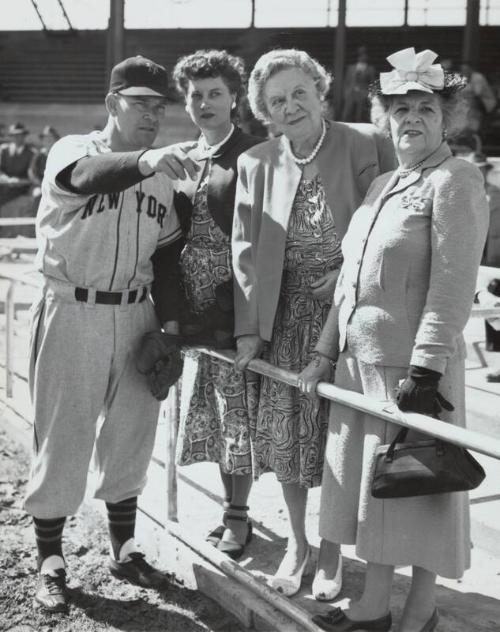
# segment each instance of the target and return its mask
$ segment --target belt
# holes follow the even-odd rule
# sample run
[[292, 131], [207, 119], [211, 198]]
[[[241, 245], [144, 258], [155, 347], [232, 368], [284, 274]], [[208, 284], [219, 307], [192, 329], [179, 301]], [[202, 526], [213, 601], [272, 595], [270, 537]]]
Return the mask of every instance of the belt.
[[[142, 302], [146, 299], [148, 291], [146, 287], [143, 287], [141, 291], [142, 292], [138, 300], [136, 301], [138, 293], [138, 289], [131, 290], [127, 292], [114, 292], [96, 291], [95, 296], [95, 304], [121, 305], [124, 294], [128, 295], [126, 303], [131, 304], [137, 302]], [[75, 300], [82, 302], [88, 302], [89, 296], [89, 292], [87, 288], [75, 287]]]

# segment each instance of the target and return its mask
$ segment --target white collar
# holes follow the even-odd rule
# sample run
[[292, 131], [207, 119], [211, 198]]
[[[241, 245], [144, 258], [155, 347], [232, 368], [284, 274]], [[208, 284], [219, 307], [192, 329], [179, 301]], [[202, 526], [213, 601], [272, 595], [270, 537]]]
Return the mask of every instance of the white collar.
[[214, 145], [209, 145], [206, 140], [205, 136], [202, 133], [200, 140], [201, 147], [202, 151], [207, 153], [210, 157], [214, 155], [229, 139], [233, 133], [235, 128], [234, 124], [231, 123], [231, 127], [229, 133], [225, 136], [223, 140], [218, 143]]

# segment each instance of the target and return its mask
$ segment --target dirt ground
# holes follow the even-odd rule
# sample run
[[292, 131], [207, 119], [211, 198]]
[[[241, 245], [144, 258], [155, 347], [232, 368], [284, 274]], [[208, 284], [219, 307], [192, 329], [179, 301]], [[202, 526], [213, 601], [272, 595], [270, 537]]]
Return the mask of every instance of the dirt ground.
[[112, 578], [107, 570], [107, 545], [106, 526], [102, 517], [88, 509], [83, 509], [87, 514], [84, 521], [77, 516], [69, 519], [64, 533], [64, 545], [71, 599], [70, 615], [48, 615], [33, 607], [33, 596], [36, 583], [36, 556], [31, 519], [22, 510], [22, 502], [29, 464], [29, 455], [0, 430], [0, 631], [19, 632], [95, 632], [99, 631], [158, 632], [240, 632], [244, 629], [236, 620], [208, 598], [196, 591], [186, 589], [172, 576], [168, 588], [160, 592], [135, 587]]

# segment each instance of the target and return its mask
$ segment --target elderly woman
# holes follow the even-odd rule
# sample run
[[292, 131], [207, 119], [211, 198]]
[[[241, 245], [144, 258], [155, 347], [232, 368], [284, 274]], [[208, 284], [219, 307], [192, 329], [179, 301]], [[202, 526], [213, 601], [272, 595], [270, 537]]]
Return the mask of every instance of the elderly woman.
[[[185, 97], [186, 110], [201, 134], [197, 142], [181, 144], [181, 149], [200, 166], [196, 180], [179, 180], [174, 200], [186, 242], [180, 260], [181, 278], [188, 311], [202, 322], [214, 317], [218, 320], [217, 297], [224, 296], [224, 288], [231, 287], [229, 298], [231, 315], [229, 341], [232, 345], [232, 304], [231, 232], [236, 184], [236, 162], [240, 153], [262, 140], [243, 133], [233, 122], [239, 101], [244, 92], [244, 67], [241, 59], [219, 50], [203, 50], [181, 58], [175, 66], [174, 77], [178, 88]], [[252, 480], [249, 420], [255, 415], [258, 391], [257, 377], [249, 372], [243, 374], [226, 363], [202, 354], [187, 353], [182, 381], [181, 416], [177, 450], [177, 464], [184, 465], [204, 461], [218, 462], [224, 491], [224, 512], [222, 524], [211, 532], [207, 539], [215, 546], [235, 559], [241, 556], [252, 535], [252, 525], [247, 516], [247, 502]], [[185, 330], [193, 331], [193, 322], [184, 322]], [[227, 313], [221, 313], [221, 317], [228, 327]], [[214, 327], [220, 327], [222, 322], [215, 322]]]
[[[460, 90], [464, 84], [463, 78], [444, 72], [439, 64], [432, 64], [437, 55], [429, 50], [416, 54], [412, 47], [388, 57], [395, 70], [381, 74], [379, 86], [374, 96], [372, 115], [392, 137], [399, 164], [397, 171], [377, 178], [354, 216], [342, 244], [345, 259], [329, 316], [316, 349], [316, 357], [299, 378], [303, 392], [313, 393], [318, 379], [328, 379], [330, 362], [338, 358], [335, 385], [380, 400], [392, 399], [399, 384], [397, 403], [401, 410], [431, 415], [441, 403], [443, 420], [463, 427], [465, 423], [463, 329], [468, 319], [488, 223], [488, 210], [481, 173], [475, 166], [452, 156], [445, 138], [454, 131], [465, 108]], [[413, 566], [412, 584], [397, 631], [402, 632], [430, 632], [436, 628], [435, 575], [458, 579], [469, 565], [470, 548], [467, 494], [459, 493], [381, 500], [370, 495], [376, 448], [393, 440], [399, 428], [350, 408], [332, 404], [321, 497], [320, 534], [334, 543], [356, 544], [357, 554], [368, 562], [363, 595], [346, 610], [337, 609], [313, 618], [323, 630], [390, 630], [392, 623], [389, 607], [394, 565]]]
[[[296, 50], [275, 50], [262, 56], [252, 71], [249, 83], [249, 100], [255, 116], [283, 135], [251, 149], [240, 157], [233, 232], [233, 262], [235, 278], [235, 333], [237, 337], [236, 366], [242, 369], [265, 348], [264, 357], [273, 364], [294, 371], [303, 369], [310, 359], [329, 310], [341, 262], [340, 243], [352, 215], [374, 178], [394, 165], [393, 151], [386, 139], [371, 125], [349, 125], [327, 121], [323, 117], [323, 101], [331, 79], [323, 67], [305, 52]], [[305, 532], [305, 514], [308, 489], [321, 483], [327, 423], [326, 403], [312, 402], [292, 387], [272, 378], [263, 378], [257, 420], [251, 427], [255, 478], [264, 472], [273, 471], [281, 483], [290, 521], [291, 532], [286, 553], [272, 582], [273, 586], [288, 596], [297, 592], [312, 556]], [[318, 599], [330, 599], [339, 592], [341, 581], [341, 562], [338, 546], [334, 545], [323, 557], [330, 565], [318, 568], [312, 591]]]

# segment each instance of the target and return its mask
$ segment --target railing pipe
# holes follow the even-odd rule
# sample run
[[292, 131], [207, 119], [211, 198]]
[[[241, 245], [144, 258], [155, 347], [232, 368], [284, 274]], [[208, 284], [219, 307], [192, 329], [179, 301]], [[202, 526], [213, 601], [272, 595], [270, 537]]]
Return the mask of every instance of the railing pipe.
[[[387, 421], [419, 431], [495, 458], [500, 459], [500, 440], [423, 415], [415, 413], [402, 413], [393, 402], [376, 401], [362, 394], [342, 389], [326, 382], [320, 382], [317, 387], [317, 393], [331, 401], [356, 409]], [[252, 360], [247, 367], [256, 372], [281, 381], [293, 386], [297, 386], [298, 374], [269, 364], [262, 360]], [[202, 352], [233, 364], [235, 351], [220, 351], [203, 348]]]
[[500, 307], [474, 307], [471, 312], [470, 317], [477, 318], [500, 318]]
[[6, 325], [6, 394], [8, 398], [11, 398], [13, 393], [12, 358], [13, 350], [13, 331], [14, 309], [14, 304], [13, 300], [15, 281], [11, 279], [6, 295], [5, 303]]
[[163, 413], [165, 417], [166, 425], [166, 451], [167, 455], [166, 462], [167, 490], [167, 519], [170, 521], [177, 521], [178, 516], [177, 501], [177, 474], [175, 460], [175, 455], [177, 439], [177, 432], [179, 416], [179, 387], [177, 382], [170, 389], [165, 408]]
[[36, 219], [32, 217], [22, 217], [16, 218], [8, 217], [0, 218], [0, 226], [14, 226], [35, 225]]

